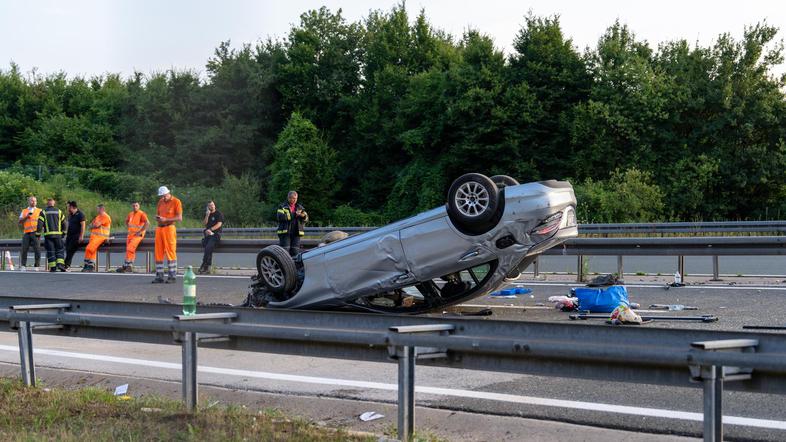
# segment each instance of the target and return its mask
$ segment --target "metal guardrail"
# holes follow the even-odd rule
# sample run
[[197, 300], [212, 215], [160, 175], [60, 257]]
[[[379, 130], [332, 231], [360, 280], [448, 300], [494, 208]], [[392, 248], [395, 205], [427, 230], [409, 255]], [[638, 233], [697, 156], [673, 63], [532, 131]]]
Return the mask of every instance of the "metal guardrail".
[[[627, 223], [605, 224], [579, 224], [579, 235], [631, 235], [654, 234], [700, 234], [723, 233], [786, 233], [786, 221], [722, 221], [720, 222], [685, 222], [663, 223]], [[259, 227], [257, 228], [223, 228], [223, 237], [245, 237], [276, 238], [276, 227]], [[351, 235], [373, 230], [377, 227], [306, 227], [305, 232], [307, 237], [320, 237], [326, 233], [337, 230], [343, 231]], [[204, 229], [196, 228], [178, 228], [178, 235], [184, 237], [201, 237]], [[116, 237], [125, 237], [125, 232], [117, 232]], [[152, 228], [150, 234], [154, 234]]]
[[[685, 222], [663, 223], [624, 223], [602, 224], [579, 224], [579, 235], [631, 235], [654, 234], [700, 234], [723, 233], [786, 233], [786, 221], [721, 221], [719, 222]], [[222, 230], [225, 237], [266, 237], [275, 238], [275, 227], [263, 228], [226, 228]], [[305, 230], [306, 236], [321, 236], [330, 231], [341, 230], [351, 235], [372, 230], [377, 227], [307, 227]], [[185, 236], [202, 236], [203, 229], [178, 229], [179, 234]]]
[[441, 318], [284, 310], [266, 310], [200, 307], [196, 316], [183, 316], [179, 305], [38, 298], [0, 297], [0, 322], [7, 322], [19, 335], [21, 375], [27, 385], [36, 383], [33, 353], [33, 332], [50, 335], [160, 344], [179, 344], [182, 348], [182, 380], [183, 400], [190, 411], [197, 406], [197, 350], [202, 347], [355, 360], [398, 363], [398, 429], [401, 440], [408, 440], [414, 427], [415, 364], [464, 369], [628, 382], [685, 387], [701, 383], [704, 391], [704, 438], [711, 441], [722, 440], [722, 389], [759, 393], [786, 394], [786, 342], [782, 335], [762, 333], [600, 326], [569, 323], [548, 323], [509, 321], [492, 321], [468, 318]]
[[661, 223], [623, 223], [601, 224], [579, 224], [579, 234], [603, 234], [607, 235], [614, 234], [681, 234], [685, 233], [696, 234], [719, 233], [779, 233], [786, 232], [786, 221], [720, 221], [716, 222], [683, 222]]
[[[586, 256], [617, 256], [617, 274], [624, 275], [624, 256], [677, 256], [677, 271], [684, 276], [684, 256], [709, 256], [713, 258], [713, 280], [719, 280], [719, 256], [765, 256], [786, 255], [786, 236], [764, 236], [738, 237], [688, 237], [622, 238], [574, 238], [567, 241], [562, 245], [545, 251], [543, 255], [568, 255], [577, 257], [577, 273], [579, 282], [584, 280], [584, 268], [583, 263]], [[256, 253], [266, 246], [279, 243], [274, 239], [222, 239], [216, 247], [213, 253]], [[105, 270], [111, 269], [111, 253], [125, 253], [125, 241], [121, 238], [113, 238], [108, 244], [102, 245], [100, 250], [105, 252]], [[178, 239], [178, 252], [202, 253], [201, 239]], [[154, 242], [153, 238], [145, 238], [140, 244], [137, 250], [145, 253], [147, 272], [151, 271]], [[0, 254], [5, 250], [18, 250], [21, 245], [21, 240], [0, 240]], [[315, 239], [302, 239], [301, 246], [305, 249], [316, 247], [320, 241]], [[537, 262], [533, 265], [535, 276], [539, 275], [539, 267]]]

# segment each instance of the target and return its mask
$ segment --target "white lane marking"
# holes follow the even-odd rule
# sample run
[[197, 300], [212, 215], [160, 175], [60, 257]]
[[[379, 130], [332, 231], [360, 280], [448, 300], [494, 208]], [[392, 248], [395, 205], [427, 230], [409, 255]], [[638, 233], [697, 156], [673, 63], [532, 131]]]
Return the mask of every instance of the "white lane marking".
[[[82, 272], [74, 271], [72, 272], [65, 272], [71, 276], [75, 275], [86, 276], [121, 276], [126, 277], [130, 276], [154, 278], [155, 275], [151, 273], [125, 273], [121, 274], [112, 272]], [[199, 275], [198, 278], [235, 279], [250, 279], [252, 276], [218, 275]], [[4, 271], [0, 271], [0, 273], [27, 274], [46, 274], [51, 272], [43, 271], [38, 272], [32, 271], [23, 272], [6, 270]], [[61, 273], [54, 272], [56, 275], [60, 275]], [[182, 277], [182, 272], [177, 275]]]
[[[701, 413], [587, 402], [533, 397], [507, 394], [424, 386], [416, 386], [415, 390], [419, 393], [456, 397], [481, 399], [512, 403], [613, 413], [694, 421], [704, 421]], [[275, 380], [334, 386], [341, 386], [390, 391], [397, 391], [397, 384], [306, 376], [203, 366], [198, 366], [198, 372], [271, 380]], [[139, 359], [45, 349], [35, 349], [34, 354], [76, 359], [88, 360], [166, 369], [181, 370], [181, 364]], [[786, 430], [786, 421], [761, 419], [723, 415], [724, 423], [743, 426], [771, 429]], [[18, 352], [17, 346], [0, 345], [0, 351]]]
[[[756, 286], [736, 285], [732, 286], [702, 285], [688, 285], [678, 288], [674, 290], [685, 289], [729, 290], [765, 290], [786, 291], [786, 286], [781, 287], [763, 286]], [[513, 282], [512, 285], [523, 286], [543, 286], [572, 287], [584, 287], [584, 284], [574, 283], [568, 283], [558, 282], [550, 283], [538, 282], [534, 283], [526, 282]], [[647, 288], [664, 288], [665, 284], [658, 285], [646, 284], [625, 284], [626, 287]]]

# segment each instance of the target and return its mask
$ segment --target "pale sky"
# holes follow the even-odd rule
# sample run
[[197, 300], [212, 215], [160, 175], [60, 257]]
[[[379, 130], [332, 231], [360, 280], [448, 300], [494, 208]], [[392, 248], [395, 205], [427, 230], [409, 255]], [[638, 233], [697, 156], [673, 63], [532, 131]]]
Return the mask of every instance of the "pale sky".
[[[0, 0], [0, 70], [7, 70], [11, 61], [16, 62], [25, 73], [34, 68], [45, 74], [63, 70], [71, 76], [118, 72], [126, 76], [137, 70], [146, 74], [171, 68], [190, 69], [203, 73], [206, 62], [221, 41], [231, 40], [234, 47], [269, 37], [285, 37], [302, 12], [325, 5], [334, 12], [340, 8], [349, 21], [359, 20], [375, 9], [390, 10], [396, 0], [287, 0], [283, 1], [261, 0], [70, 0]], [[666, 0], [642, 2], [627, 0], [474, 0], [408, 0], [405, 6], [413, 19], [423, 7], [432, 25], [458, 37], [468, 28], [477, 29], [493, 38], [497, 46], [508, 53], [529, 9], [539, 16], [559, 14], [564, 32], [580, 50], [595, 44], [606, 28], [617, 19], [629, 26], [639, 38], [648, 41], [654, 49], [659, 42], [683, 38], [707, 46], [721, 33], [728, 32], [737, 39], [741, 39], [744, 27], [764, 20], [780, 29], [778, 40], [786, 37], [786, 2], [751, 0], [744, 1]], [[782, 64], [777, 72], [786, 71]]]

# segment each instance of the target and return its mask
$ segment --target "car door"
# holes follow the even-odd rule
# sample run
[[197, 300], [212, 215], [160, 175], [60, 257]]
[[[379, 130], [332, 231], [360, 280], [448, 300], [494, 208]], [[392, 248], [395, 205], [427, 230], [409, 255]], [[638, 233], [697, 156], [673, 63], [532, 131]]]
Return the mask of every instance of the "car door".
[[327, 269], [327, 281], [340, 297], [352, 297], [385, 291], [393, 287], [397, 287], [413, 280], [406, 260], [398, 231], [384, 233], [325, 253], [325, 261]]

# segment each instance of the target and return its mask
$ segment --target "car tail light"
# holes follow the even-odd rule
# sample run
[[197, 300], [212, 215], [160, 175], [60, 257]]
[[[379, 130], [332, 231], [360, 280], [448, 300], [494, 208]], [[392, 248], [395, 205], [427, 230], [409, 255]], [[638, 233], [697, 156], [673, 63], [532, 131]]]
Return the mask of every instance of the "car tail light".
[[537, 235], [547, 235], [559, 229], [562, 216], [562, 211], [547, 218], [540, 223], [532, 232], [532, 234]]

